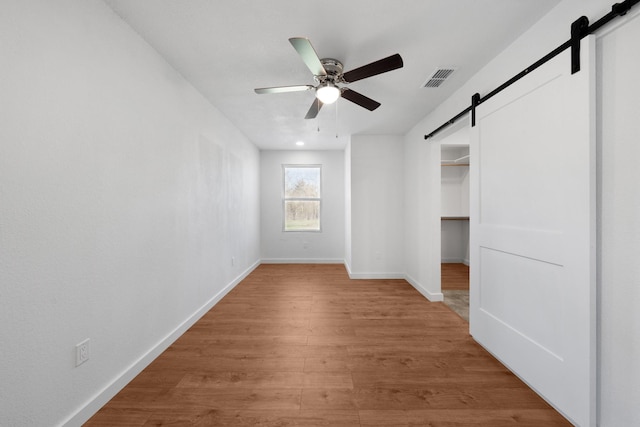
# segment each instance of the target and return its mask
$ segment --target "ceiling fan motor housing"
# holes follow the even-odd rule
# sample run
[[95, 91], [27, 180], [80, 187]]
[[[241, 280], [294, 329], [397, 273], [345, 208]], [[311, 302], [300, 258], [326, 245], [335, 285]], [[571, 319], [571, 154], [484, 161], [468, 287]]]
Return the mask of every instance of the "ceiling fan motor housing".
[[343, 64], [339, 61], [335, 59], [331, 58], [325, 58], [320, 60], [327, 74], [326, 76], [314, 76], [318, 83], [329, 82], [336, 84], [337, 83], [345, 83], [342, 77], [343, 73]]

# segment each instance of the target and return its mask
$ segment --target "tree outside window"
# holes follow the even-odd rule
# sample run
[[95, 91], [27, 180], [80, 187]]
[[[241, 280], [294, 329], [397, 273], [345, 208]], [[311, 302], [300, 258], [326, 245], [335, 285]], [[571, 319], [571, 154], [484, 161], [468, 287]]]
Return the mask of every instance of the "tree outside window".
[[321, 229], [320, 225], [321, 205], [321, 166], [317, 165], [284, 165], [283, 168], [283, 227], [284, 231], [310, 231], [319, 232]]

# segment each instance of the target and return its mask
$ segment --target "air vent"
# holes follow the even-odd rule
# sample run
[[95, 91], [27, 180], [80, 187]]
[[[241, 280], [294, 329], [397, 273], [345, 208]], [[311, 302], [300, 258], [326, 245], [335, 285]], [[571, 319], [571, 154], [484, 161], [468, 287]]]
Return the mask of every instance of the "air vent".
[[436, 88], [440, 86], [455, 70], [455, 68], [437, 68], [431, 75], [427, 80], [423, 86], [427, 88]]

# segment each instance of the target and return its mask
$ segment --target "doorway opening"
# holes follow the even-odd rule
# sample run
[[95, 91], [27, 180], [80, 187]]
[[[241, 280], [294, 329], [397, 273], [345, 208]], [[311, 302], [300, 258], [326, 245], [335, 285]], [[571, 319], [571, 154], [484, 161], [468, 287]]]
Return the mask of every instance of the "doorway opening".
[[444, 298], [444, 303], [465, 320], [469, 321], [469, 190], [469, 172], [470, 160], [467, 127], [443, 141], [441, 145], [441, 270], [441, 288]]

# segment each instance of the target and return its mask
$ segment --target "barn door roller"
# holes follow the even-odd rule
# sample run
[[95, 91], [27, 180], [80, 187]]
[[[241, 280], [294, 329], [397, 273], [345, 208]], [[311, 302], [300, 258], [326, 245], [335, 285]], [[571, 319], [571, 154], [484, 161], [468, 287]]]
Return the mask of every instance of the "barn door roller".
[[589, 20], [586, 16], [582, 16], [577, 20], [572, 23], [571, 28], [571, 69], [572, 75], [580, 71], [580, 48], [581, 40], [588, 35], [589, 24]]

